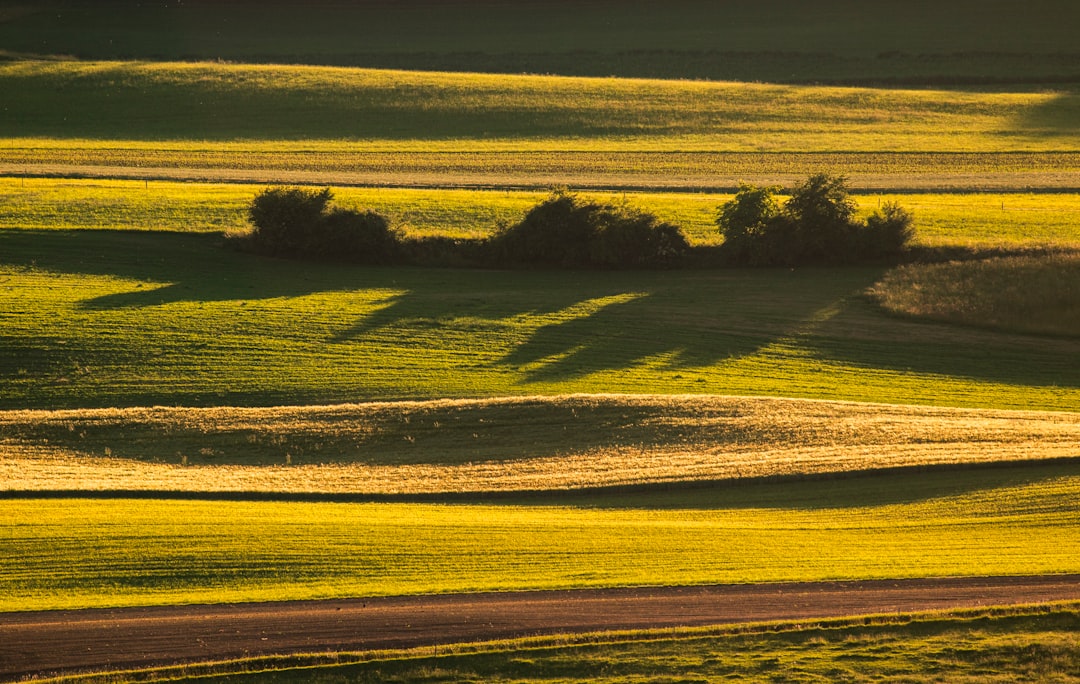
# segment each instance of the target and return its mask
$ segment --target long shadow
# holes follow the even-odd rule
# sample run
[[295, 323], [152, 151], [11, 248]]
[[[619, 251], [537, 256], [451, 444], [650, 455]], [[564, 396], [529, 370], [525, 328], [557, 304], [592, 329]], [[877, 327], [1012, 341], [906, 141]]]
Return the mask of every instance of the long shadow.
[[129, 291], [87, 298], [78, 303], [80, 308], [95, 310], [148, 307], [181, 302], [241, 301], [302, 296], [318, 292], [390, 287], [394, 277], [385, 269], [266, 258], [229, 249], [220, 235], [153, 231], [103, 230], [49, 231], [27, 230], [0, 230], [0, 263], [20, 268], [35, 268], [57, 273], [112, 277], [137, 281]]
[[1013, 125], [1025, 135], [1050, 139], [1057, 138], [1075, 138], [1080, 132], [1080, 91], [1073, 86], [1071, 90], [1061, 92], [1052, 98], [1036, 106], [1024, 109]]
[[[1080, 340], [1040, 338], [893, 319], [857, 296], [882, 274], [878, 268], [707, 270], [643, 272], [499, 271], [404, 268], [371, 268], [269, 259], [222, 249], [220, 236], [120, 231], [34, 231], [0, 230], [0, 263], [67, 273], [111, 276], [136, 281], [125, 291], [85, 298], [78, 306], [90, 310], [148, 307], [177, 302], [249, 301], [338, 291], [383, 290], [388, 299], [323, 341], [329, 345], [357, 340], [375, 341], [387, 330], [393, 339], [419, 345], [457, 345], [466, 356], [483, 340], [499, 340], [503, 350], [495, 360], [475, 361], [524, 379], [523, 391], [533, 383], [556, 383], [606, 371], [621, 371], [647, 362], [660, 378], [753, 354], [779, 339], [794, 339], [800, 347], [820, 357], [868, 367], [915, 371], [1030, 386], [1080, 387]], [[33, 362], [66, 364], [71, 351], [46, 352], [29, 348], [19, 353], [31, 373]], [[251, 396], [209, 397], [195, 402], [263, 403], [277, 399], [272, 388]], [[163, 387], [152, 397], [129, 397], [121, 403], [168, 401], [171, 389]], [[29, 337], [0, 339], [6, 351], [33, 343]], [[335, 397], [283, 395], [282, 401], [328, 401]], [[826, 308], [840, 312], [823, 322], [814, 322]], [[88, 340], [68, 340], [68, 350], [81, 344], [94, 353]]]
[[516, 317], [529, 317], [520, 327], [524, 336], [493, 365], [523, 374], [527, 383], [566, 381], [598, 372], [626, 369], [646, 361], [672, 371], [702, 367], [754, 353], [778, 338], [790, 335], [819, 311], [869, 286], [881, 273], [876, 269], [848, 269], [791, 271], [770, 269], [732, 270], [705, 271], [629, 272], [477, 272], [446, 283], [447, 290], [412, 288], [335, 338], [334, 342], [359, 339], [382, 328], [408, 326], [434, 328], [468, 320], [467, 325], [480, 328]]

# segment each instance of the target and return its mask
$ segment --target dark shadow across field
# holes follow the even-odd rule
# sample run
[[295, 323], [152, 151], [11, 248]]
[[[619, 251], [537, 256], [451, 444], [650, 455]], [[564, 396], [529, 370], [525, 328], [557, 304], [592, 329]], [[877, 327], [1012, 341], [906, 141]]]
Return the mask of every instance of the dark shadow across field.
[[1016, 129], [1026, 135], [1049, 138], [1071, 136], [1080, 131], [1080, 90], [1075, 86], [1068, 86], [1068, 89], [1061, 90], [1055, 97], [1037, 106], [1025, 108], [1022, 115], [1016, 123]]

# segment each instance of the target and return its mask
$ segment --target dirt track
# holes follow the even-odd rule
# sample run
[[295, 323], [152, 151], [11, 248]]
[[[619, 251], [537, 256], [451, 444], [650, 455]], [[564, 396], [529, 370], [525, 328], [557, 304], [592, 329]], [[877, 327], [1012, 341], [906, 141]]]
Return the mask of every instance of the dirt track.
[[48, 672], [110, 669], [265, 654], [414, 647], [545, 634], [843, 616], [1080, 599], [1080, 574], [1036, 577], [976, 578], [654, 588], [451, 595], [251, 604], [107, 609], [0, 614], [0, 680]]

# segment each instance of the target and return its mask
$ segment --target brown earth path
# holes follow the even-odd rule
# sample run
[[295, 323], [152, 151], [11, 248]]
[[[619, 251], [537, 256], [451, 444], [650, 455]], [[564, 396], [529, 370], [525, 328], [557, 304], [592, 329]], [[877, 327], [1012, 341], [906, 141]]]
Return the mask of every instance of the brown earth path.
[[1018, 577], [993, 577], [635, 588], [439, 595], [359, 599], [32, 612], [0, 614], [0, 680], [11, 680], [48, 673], [130, 668], [258, 655], [404, 648], [549, 634], [850, 616], [1070, 600], [1080, 600], [1080, 574]]

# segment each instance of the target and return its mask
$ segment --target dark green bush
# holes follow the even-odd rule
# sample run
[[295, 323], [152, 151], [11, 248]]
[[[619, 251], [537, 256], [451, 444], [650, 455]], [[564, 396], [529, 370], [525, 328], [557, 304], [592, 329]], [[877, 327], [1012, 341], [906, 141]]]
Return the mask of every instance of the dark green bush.
[[734, 198], [720, 207], [716, 221], [724, 238], [722, 250], [730, 263], [757, 265], [839, 264], [887, 258], [900, 254], [913, 237], [912, 216], [899, 205], [889, 203], [863, 223], [855, 219], [856, 205], [849, 195], [844, 177], [816, 174], [794, 189], [782, 207], [777, 206], [774, 195], [778, 188], [742, 185]]
[[358, 211], [330, 207], [332, 196], [330, 189], [279, 188], [268, 188], [256, 195], [249, 208], [249, 218], [255, 229], [245, 238], [254, 251], [275, 256], [306, 258], [364, 263], [385, 263], [395, 259], [399, 252], [398, 240], [387, 219], [373, 211]]
[[867, 258], [876, 258], [885, 257], [901, 253], [914, 237], [913, 215], [896, 202], [887, 202], [867, 218], [864, 234], [864, 253]]
[[302, 253], [323, 216], [332, 198], [331, 189], [313, 190], [301, 188], [274, 187], [264, 190], [256, 195], [249, 207], [248, 216], [254, 228], [247, 239], [256, 251], [277, 256], [293, 256]]
[[672, 266], [688, 252], [689, 245], [678, 226], [661, 222], [653, 215], [623, 207], [585, 201], [566, 191], [556, 191], [547, 199], [529, 211], [521, 222], [500, 231], [488, 243], [489, 262], [495, 265], [509, 265], [522, 264], [543, 266], [621, 268]]
[[780, 214], [780, 208], [773, 195], [780, 190], [779, 186], [759, 187], [747, 184], [740, 184], [739, 189], [734, 198], [720, 207], [717, 218], [717, 223], [724, 238], [724, 249], [732, 260], [739, 263], [759, 263], [765, 254], [774, 249], [766, 243], [778, 239], [778, 227], [769, 228], [770, 223], [774, 222]]
[[317, 258], [364, 263], [384, 263], [394, 260], [399, 254], [398, 240], [387, 219], [381, 215], [371, 210], [359, 211], [334, 208], [318, 221], [307, 255]]

